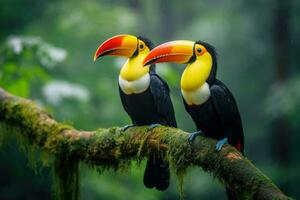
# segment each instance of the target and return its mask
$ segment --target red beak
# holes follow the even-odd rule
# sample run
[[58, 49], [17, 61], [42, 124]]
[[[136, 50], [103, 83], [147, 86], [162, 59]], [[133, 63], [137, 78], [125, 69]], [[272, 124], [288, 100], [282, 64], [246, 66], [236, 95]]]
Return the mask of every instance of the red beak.
[[118, 35], [111, 38], [110, 38], [101, 44], [96, 51], [94, 55], [94, 61], [95, 61], [100, 57], [108, 55], [115, 56], [119, 56], [130, 57], [133, 55], [137, 48], [138, 39], [134, 36], [128, 35]]
[[190, 41], [180, 40], [176, 40], [178, 41], [173, 41], [161, 44], [152, 50], [150, 52], [144, 60], [143, 65], [145, 66], [150, 64], [166, 62], [185, 63], [187, 63], [193, 55], [193, 52], [194, 42]]

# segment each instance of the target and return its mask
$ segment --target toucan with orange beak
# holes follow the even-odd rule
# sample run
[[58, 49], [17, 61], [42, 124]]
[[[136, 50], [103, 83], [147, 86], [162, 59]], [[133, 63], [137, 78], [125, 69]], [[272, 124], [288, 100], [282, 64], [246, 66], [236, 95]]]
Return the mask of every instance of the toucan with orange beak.
[[[143, 61], [144, 59], [153, 47], [152, 42], [148, 39], [142, 37], [138, 37], [130, 35], [117, 35], [107, 40], [100, 45], [96, 51], [94, 56], [94, 60], [104, 56], [119, 56], [128, 58], [124, 65], [122, 67], [120, 72], [118, 81], [119, 87], [119, 92], [122, 104], [125, 110], [130, 117], [133, 124], [125, 126], [124, 129], [135, 126], [149, 125], [151, 129], [159, 125], [177, 127], [173, 106], [169, 94], [169, 88], [165, 81], [156, 74], [154, 64], [143, 66]], [[149, 156], [144, 175], [144, 183], [147, 188], [155, 188], [159, 190], [164, 190], [168, 188], [170, 179], [169, 166], [168, 162], [163, 159], [163, 154], [155, 153]]]
[[[181, 78], [181, 90], [186, 111], [190, 114], [197, 128], [197, 132], [191, 134], [189, 138], [189, 142], [192, 143], [196, 136], [202, 134], [205, 136], [217, 139], [216, 148], [219, 152], [224, 144], [229, 143], [242, 153], [244, 153], [244, 136], [241, 118], [239, 112], [236, 102], [231, 92], [221, 81], [216, 78], [217, 66], [217, 59], [214, 47], [207, 43], [200, 41], [195, 41], [178, 40], [162, 44], [153, 49], [147, 56], [144, 61], [145, 66], [156, 63], [169, 62], [184, 64], [187, 64]], [[228, 189], [227, 191], [228, 199], [236, 199], [233, 192]]]

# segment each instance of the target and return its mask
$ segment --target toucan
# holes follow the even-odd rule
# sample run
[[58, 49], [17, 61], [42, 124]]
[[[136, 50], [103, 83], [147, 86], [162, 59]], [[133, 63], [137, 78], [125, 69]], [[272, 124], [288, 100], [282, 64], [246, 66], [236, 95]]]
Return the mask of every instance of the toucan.
[[[166, 82], [159, 76], [156, 73], [154, 64], [143, 66], [143, 61], [154, 45], [149, 39], [142, 37], [138, 37], [131, 35], [117, 35], [105, 41], [99, 46], [94, 55], [94, 61], [103, 56], [120, 56], [128, 58], [124, 65], [121, 68], [118, 80], [120, 99], [125, 110], [130, 117], [133, 125], [128, 125], [124, 127], [124, 130], [133, 126], [137, 126], [148, 125], [151, 129], [159, 125], [163, 125], [173, 127], [177, 127], [173, 105], [170, 96], [170, 91]], [[157, 153], [152, 153], [148, 159], [144, 175], [144, 185], [148, 188], [155, 188], [162, 191], [168, 188], [170, 179], [169, 167], [169, 163], [163, 159], [164, 155]]]
[[[186, 64], [185, 70], [182, 74], [180, 84], [185, 108], [193, 120], [198, 131], [189, 135], [189, 142], [192, 143], [196, 136], [202, 134], [205, 136], [217, 139], [216, 150], [220, 151], [223, 145], [227, 143], [233, 146], [243, 154], [244, 152], [244, 135], [241, 118], [237, 104], [232, 94], [225, 84], [216, 78], [217, 66], [217, 57], [215, 49], [212, 45], [202, 41], [197, 41], [177, 40], [162, 44], [153, 49], [147, 56], [143, 62], [145, 66], [156, 63], [169, 62]], [[227, 194], [229, 199], [235, 199], [233, 192], [228, 189]]]

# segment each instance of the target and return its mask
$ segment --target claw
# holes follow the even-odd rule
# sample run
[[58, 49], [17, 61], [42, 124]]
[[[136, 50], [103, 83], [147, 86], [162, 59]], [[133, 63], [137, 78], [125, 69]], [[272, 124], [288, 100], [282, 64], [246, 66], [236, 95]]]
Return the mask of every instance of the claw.
[[194, 140], [197, 136], [203, 135], [203, 132], [201, 131], [197, 131], [192, 133], [191, 133], [188, 138], [188, 141], [190, 145], [191, 145]]
[[122, 130], [120, 131], [124, 132], [128, 129], [136, 126], [137, 125], [131, 124], [127, 124], [129, 125], [126, 125], [120, 129]]
[[154, 124], [152, 124], [148, 126], [148, 131], [150, 131], [155, 128], [163, 125], [156, 123]]
[[228, 144], [228, 138], [226, 137], [221, 140], [219, 140], [215, 146], [216, 150], [219, 151], [221, 150], [224, 144]]

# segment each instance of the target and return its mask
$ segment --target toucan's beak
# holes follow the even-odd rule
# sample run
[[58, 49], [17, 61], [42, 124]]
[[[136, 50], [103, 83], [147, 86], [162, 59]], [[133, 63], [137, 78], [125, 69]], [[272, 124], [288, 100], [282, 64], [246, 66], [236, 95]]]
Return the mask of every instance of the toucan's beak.
[[184, 63], [188, 63], [191, 58], [193, 55], [193, 50], [195, 42], [191, 41], [181, 40], [176, 40], [178, 41], [173, 41], [162, 44], [158, 46], [152, 50], [150, 52], [144, 60], [143, 65], [145, 66], [150, 64], [166, 62]]
[[100, 45], [96, 51], [94, 55], [94, 61], [96, 61], [99, 57], [107, 55], [116, 56], [130, 57], [134, 55], [134, 54], [137, 49], [138, 41], [137, 37], [130, 35], [117, 35], [107, 40]]

